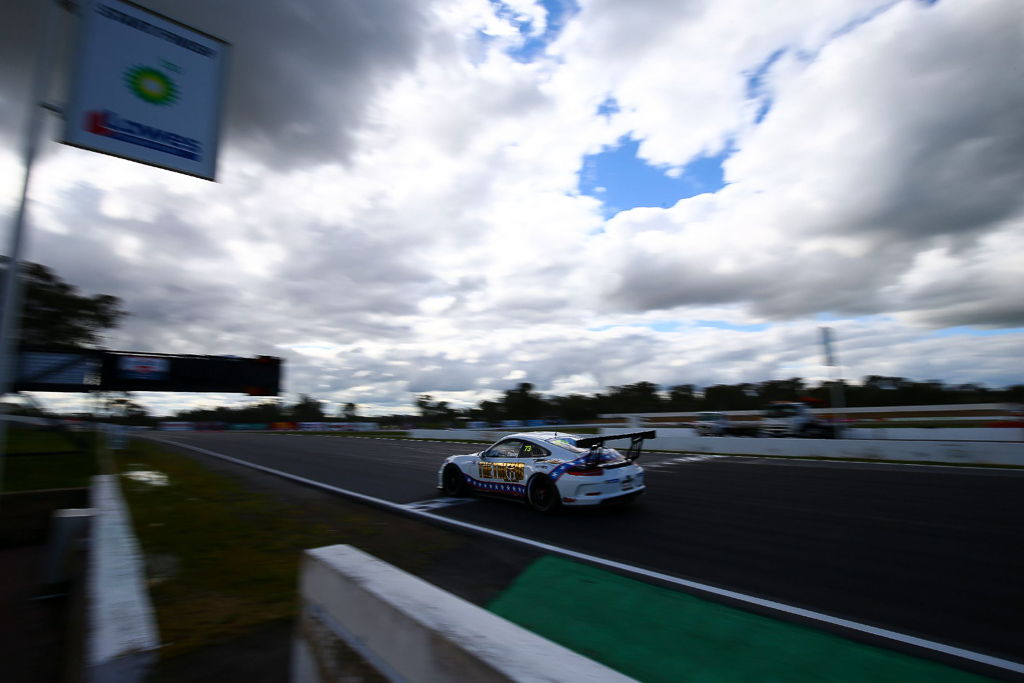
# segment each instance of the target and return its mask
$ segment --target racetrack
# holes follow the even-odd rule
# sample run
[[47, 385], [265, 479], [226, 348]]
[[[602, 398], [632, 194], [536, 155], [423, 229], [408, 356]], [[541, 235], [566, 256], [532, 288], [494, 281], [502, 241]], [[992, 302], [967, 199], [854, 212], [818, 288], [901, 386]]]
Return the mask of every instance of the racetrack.
[[[545, 518], [518, 504], [482, 498], [433, 510], [436, 514], [584, 553], [1019, 662], [1024, 658], [1024, 630], [1020, 624], [1024, 602], [1024, 472], [1000, 469], [844, 463], [746, 458], [647, 454], [640, 461], [648, 470], [648, 492], [633, 509], [585, 511]], [[476, 450], [474, 445], [328, 436], [219, 433], [160, 433], [159, 439], [190, 445], [403, 505], [436, 501], [435, 474], [444, 456]]]

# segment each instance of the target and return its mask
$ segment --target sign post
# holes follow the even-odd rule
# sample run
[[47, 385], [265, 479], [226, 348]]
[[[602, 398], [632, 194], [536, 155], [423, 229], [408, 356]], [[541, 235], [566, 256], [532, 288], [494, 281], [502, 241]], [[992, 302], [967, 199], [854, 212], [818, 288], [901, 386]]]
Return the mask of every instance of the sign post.
[[842, 435], [844, 425], [839, 424], [840, 415], [837, 411], [845, 408], [845, 400], [843, 388], [841, 381], [841, 371], [838, 360], [833, 348], [833, 336], [831, 327], [824, 326], [819, 328], [821, 333], [825, 365], [835, 368], [833, 380], [831, 386], [831, 401], [836, 420], [835, 429], [837, 436]]
[[81, 6], [81, 27], [62, 142], [75, 146], [214, 181], [215, 177], [223, 91], [229, 48], [228, 43], [123, 0], [87, 0]]
[[[219, 39], [124, 0], [80, 0], [81, 23], [69, 101], [63, 111], [65, 122], [63, 143], [214, 181], [229, 44]], [[11, 350], [18, 335], [20, 304], [19, 270], [24, 243], [28, 190], [43, 123], [43, 108], [61, 112], [47, 101], [53, 64], [57, 7], [69, 8], [68, 0], [54, 0], [46, 10], [44, 33], [40, 36], [28, 125], [24, 145], [24, 170], [20, 201], [11, 225], [7, 269], [3, 276], [2, 307], [0, 311], [0, 399], [9, 393], [14, 366]], [[0, 404], [0, 479], [2, 483], [7, 420]]]
[[[54, 38], [57, 22], [56, 5], [45, 7], [44, 32], [39, 43], [26, 134], [24, 142], [23, 162], [24, 166], [20, 200], [10, 227], [7, 268], [3, 276], [2, 307], [0, 311], [0, 400], [9, 393], [13, 374], [12, 350], [18, 335], [21, 306], [20, 265], [24, 244], [27, 202], [34, 160], [37, 152], [43, 124], [43, 105], [49, 93], [54, 53]], [[0, 483], [2, 483], [6, 449], [7, 433], [6, 405], [0, 407]]]

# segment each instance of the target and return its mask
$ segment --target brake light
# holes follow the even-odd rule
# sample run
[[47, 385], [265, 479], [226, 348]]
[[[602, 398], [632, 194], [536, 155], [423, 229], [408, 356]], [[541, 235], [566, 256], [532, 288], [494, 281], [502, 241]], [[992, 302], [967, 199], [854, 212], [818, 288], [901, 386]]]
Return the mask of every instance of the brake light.
[[601, 476], [604, 474], [604, 470], [600, 468], [584, 468], [574, 467], [567, 470], [567, 473], [575, 476]]

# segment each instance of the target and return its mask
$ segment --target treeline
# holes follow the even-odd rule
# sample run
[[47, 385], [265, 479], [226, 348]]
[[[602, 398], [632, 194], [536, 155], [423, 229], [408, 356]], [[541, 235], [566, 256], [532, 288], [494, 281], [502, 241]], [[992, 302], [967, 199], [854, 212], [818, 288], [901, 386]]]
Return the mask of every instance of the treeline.
[[[692, 412], [706, 410], [756, 410], [773, 401], [809, 400], [823, 406], [831, 405], [830, 384], [810, 385], [800, 377], [756, 383], [720, 384], [701, 388], [690, 383], [664, 388], [650, 381], [609, 387], [606, 391], [593, 394], [570, 394], [566, 396], [544, 396], [526, 382], [506, 391], [496, 400], [486, 400], [471, 408], [457, 408], [428, 394], [416, 396], [417, 415], [399, 414], [362, 418], [353, 402], [344, 404], [339, 419], [325, 416], [323, 401], [301, 394], [297, 403], [287, 404], [279, 400], [269, 400], [244, 406], [189, 410], [176, 413], [172, 419], [181, 421], [265, 424], [286, 421], [372, 420], [388, 426], [455, 426], [471, 421], [498, 423], [505, 420], [543, 420], [552, 422], [575, 423], [591, 420], [602, 414], [622, 413]], [[937, 381], [916, 382], [905, 378], [871, 375], [858, 384], [844, 383], [845, 403], [851, 407], [988, 403], [1024, 403], [1024, 384], [994, 390], [977, 384], [950, 385]]]
[[[771, 402], [809, 400], [824, 406], [831, 406], [831, 385], [827, 383], [810, 386], [800, 377], [784, 380], [771, 380], [758, 383], [721, 384], [700, 388], [690, 383], [664, 388], [649, 381], [610, 387], [607, 391], [591, 395], [575, 394], [564, 396], [545, 397], [536, 392], [531, 383], [522, 383], [495, 401], [483, 401], [474, 408], [459, 410], [442, 401], [436, 401], [429, 395], [417, 396], [421, 420], [432, 423], [477, 420], [492, 423], [508, 420], [542, 419], [572, 423], [595, 418], [602, 414], [623, 413], [689, 412], [707, 410], [756, 410]], [[976, 384], [948, 385], [937, 380], [918, 382], [906, 378], [871, 375], [864, 378], [860, 384], [842, 383], [847, 407], [1024, 402], [1024, 383], [1001, 389], [992, 389]]]
[[202, 422], [221, 422], [229, 424], [268, 424], [276, 422], [320, 422], [335, 419], [347, 421], [359, 421], [358, 408], [354, 403], [345, 403], [342, 409], [343, 418], [328, 418], [323, 409], [324, 402], [305, 394], [300, 394], [299, 399], [295, 404], [289, 404], [273, 399], [247, 405], [232, 407], [225, 406], [186, 410], [175, 413], [171, 419], [177, 421]]

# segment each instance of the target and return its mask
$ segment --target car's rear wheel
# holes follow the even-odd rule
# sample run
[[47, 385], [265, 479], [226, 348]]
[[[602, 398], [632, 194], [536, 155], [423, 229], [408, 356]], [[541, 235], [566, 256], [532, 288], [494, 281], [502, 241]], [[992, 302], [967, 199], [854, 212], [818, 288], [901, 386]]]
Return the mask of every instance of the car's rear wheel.
[[455, 464], [449, 464], [444, 469], [442, 473], [442, 490], [444, 494], [448, 496], [459, 497], [467, 495], [469, 490], [462, 472]]
[[552, 480], [545, 476], [540, 475], [533, 478], [529, 483], [527, 494], [527, 501], [531, 508], [541, 513], [548, 514], [555, 512], [561, 505], [560, 495], [556, 485]]

